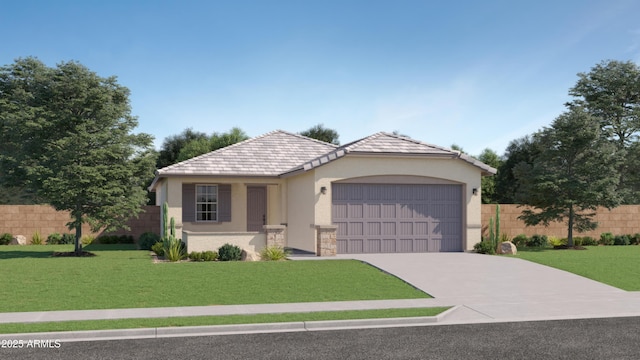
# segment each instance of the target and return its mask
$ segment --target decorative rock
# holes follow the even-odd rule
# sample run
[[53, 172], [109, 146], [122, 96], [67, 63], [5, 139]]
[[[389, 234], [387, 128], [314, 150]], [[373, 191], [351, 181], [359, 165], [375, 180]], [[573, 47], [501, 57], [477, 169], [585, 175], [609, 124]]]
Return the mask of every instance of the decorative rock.
[[501, 254], [509, 254], [513, 255], [517, 254], [517, 249], [515, 245], [511, 242], [502, 242], [498, 247], [498, 253]]
[[12, 245], [26, 245], [27, 243], [26, 237], [22, 235], [18, 235], [14, 236], [9, 244]]
[[257, 261], [260, 259], [258, 255], [254, 252], [250, 251], [242, 250], [241, 257], [242, 255], [241, 260], [244, 261]]

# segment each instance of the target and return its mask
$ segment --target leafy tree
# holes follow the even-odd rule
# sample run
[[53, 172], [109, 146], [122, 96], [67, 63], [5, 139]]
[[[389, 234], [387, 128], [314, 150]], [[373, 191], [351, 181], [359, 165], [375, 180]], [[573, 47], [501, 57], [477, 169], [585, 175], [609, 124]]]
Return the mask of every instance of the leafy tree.
[[197, 140], [208, 140], [206, 133], [194, 131], [190, 128], [187, 128], [180, 134], [167, 137], [164, 141], [158, 156], [156, 167], [161, 168], [174, 164], [178, 162], [179, 155], [182, 150], [189, 142]]
[[458, 151], [463, 154], [467, 154], [466, 153], [461, 146], [458, 145], [454, 143], [454, 144], [451, 145], [451, 150]]
[[[482, 199], [482, 203], [487, 204], [498, 203], [496, 195], [496, 191], [495, 187], [496, 181], [496, 176], [486, 176], [481, 178]], [[488, 148], [483, 150], [481, 154], [477, 158], [484, 163], [494, 168], [498, 169], [501, 165], [502, 161], [497, 153]]]
[[336, 130], [327, 128], [325, 128], [323, 124], [319, 124], [299, 133], [301, 135], [312, 138], [329, 143], [336, 145], [339, 145], [339, 136]]
[[247, 134], [239, 128], [235, 127], [225, 133], [213, 133], [210, 138], [197, 139], [190, 141], [183, 147], [178, 155], [176, 163], [182, 161], [234, 144], [241, 141], [247, 140], [248, 138]]
[[619, 160], [615, 147], [603, 138], [599, 124], [582, 108], [574, 107], [570, 111], [559, 116], [551, 126], [534, 135], [534, 143], [538, 150], [531, 165], [521, 161], [514, 169], [514, 175], [520, 184], [519, 195], [520, 204], [533, 207], [523, 211], [520, 217], [527, 225], [536, 225], [541, 223], [546, 226], [552, 221], [567, 221], [568, 229], [568, 246], [573, 246], [573, 230], [582, 231], [595, 229], [598, 225], [591, 220], [598, 205], [610, 208], [619, 205], [620, 199], [616, 191], [618, 176], [616, 166]]
[[637, 135], [640, 130], [640, 67], [631, 61], [624, 62], [608, 60], [594, 66], [589, 73], [578, 73], [579, 79], [575, 86], [568, 93], [578, 99], [567, 105], [583, 107], [599, 121], [604, 135], [615, 141], [620, 149], [625, 148], [633, 141], [637, 139]]
[[529, 165], [533, 163], [533, 159], [539, 151], [534, 142], [533, 137], [526, 136], [521, 138], [511, 141], [507, 147], [503, 156], [503, 159], [497, 168], [498, 170], [495, 176], [495, 199], [497, 203], [508, 204], [512, 204], [517, 203], [518, 191], [519, 184], [514, 174], [513, 169], [521, 163]]
[[7, 175], [0, 179], [9, 186], [24, 186], [56, 209], [70, 211], [72, 219], [67, 225], [76, 231], [75, 252], [81, 253], [82, 223], [89, 223], [93, 231], [122, 228], [127, 219], [138, 214], [146, 202], [145, 181], [153, 174], [155, 159], [150, 135], [132, 133], [138, 122], [131, 114], [128, 89], [118, 84], [115, 77], [103, 78], [77, 62], [64, 62], [51, 69], [35, 58], [17, 59], [14, 64], [0, 68], [0, 134], [3, 139], [10, 139], [0, 150], [0, 172]]

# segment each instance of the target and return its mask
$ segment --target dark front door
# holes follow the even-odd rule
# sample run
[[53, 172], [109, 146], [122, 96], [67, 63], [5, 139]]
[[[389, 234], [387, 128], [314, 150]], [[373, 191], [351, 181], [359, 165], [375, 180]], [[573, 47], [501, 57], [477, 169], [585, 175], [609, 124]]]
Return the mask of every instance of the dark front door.
[[266, 223], [266, 186], [247, 186], [247, 231], [263, 231], [263, 227]]

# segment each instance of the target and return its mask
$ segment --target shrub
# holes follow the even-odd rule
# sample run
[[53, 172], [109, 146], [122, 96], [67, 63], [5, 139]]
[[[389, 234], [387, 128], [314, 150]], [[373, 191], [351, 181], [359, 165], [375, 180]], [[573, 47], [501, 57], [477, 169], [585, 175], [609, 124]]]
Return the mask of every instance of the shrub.
[[204, 257], [202, 252], [190, 252], [188, 256], [191, 261], [204, 261]]
[[614, 243], [614, 237], [612, 233], [608, 232], [601, 234], [599, 242], [602, 245], [613, 245]]
[[555, 247], [558, 246], [567, 245], [567, 239], [565, 238], [561, 238], [563, 239], [553, 236], [549, 237], [548, 238], [548, 242], [551, 246]]
[[0, 236], [0, 245], [8, 245], [11, 241], [13, 239], [13, 235], [10, 233], [5, 233]]
[[60, 244], [74, 244], [75, 242], [75, 236], [74, 234], [66, 233], [67, 234], [62, 234], [62, 237], [60, 241]]
[[218, 249], [218, 259], [221, 261], [240, 261], [242, 256], [242, 250], [238, 246], [227, 243], [222, 246]]
[[269, 246], [262, 249], [260, 253], [261, 260], [266, 261], [274, 261], [285, 260], [290, 254], [290, 252], [281, 247], [277, 246]]
[[526, 244], [528, 240], [528, 237], [524, 234], [520, 234], [518, 235], [512, 239], [512, 243], [517, 246], [522, 246]]
[[511, 238], [507, 235], [509, 234], [503, 233], [500, 236], [500, 238], [499, 243], [506, 242], [512, 241], [511, 240]]
[[34, 245], [42, 245], [43, 241], [43, 239], [39, 231], [37, 229], [36, 232], [32, 235], [31, 244]]
[[62, 235], [59, 233], [52, 233], [48, 235], [47, 240], [47, 244], [52, 245], [58, 244], [60, 243], [62, 239]]
[[203, 260], [206, 261], [215, 261], [218, 257], [218, 253], [214, 251], [207, 251], [203, 252]]
[[91, 235], [86, 235], [81, 238], [81, 242], [83, 246], [91, 244], [96, 238], [95, 236]]
[[170, 260], [168, 261], [174, 262], [182, 260], [187, 258], [186, 247], [184, 243], [174, 237], [169, 237], [164, 243], [164, 255], [165, 259]]
[[583, 238], [581, 237], [573, 237], [573, 242], [574, 246], [582, 246], [583, 244]]
[[640, 245], [640, 233], [637, 233], [630, 237], [630, 244], [633, 245]]
[[141, 250], [150, 250], [153, 245], [161, 240], [160, 236], [152, 232], [144, 232], [140, 237], [138, 241], [138, 245]]
[[593, 246], [598, 245], [598, 242], [593, 237], [587, 236], [585, 236], [581, 238], [582, 240], [582, 246]]
[[495, 249], [493, 246], [492, 242], [486, 239], [484, 239], [480, 242], [475, 244], [474, 247], [474, 251], [481, 254], [495, 254]]
[[162, 257], [164, 256], [164, 244], [161, 242], [157, 242], [151, 246], [151, 251], [153, 251], [157, 256]]
[[528, 247], [544, 247], [548, 245], [548, 239], [546, 235], [538, 235], [536, 234], [527, 240], [526, 245]]
[[630, 243], [630, 239], [629, 235], [616, 235], [614, 238], [614, 245], [629, 245]]

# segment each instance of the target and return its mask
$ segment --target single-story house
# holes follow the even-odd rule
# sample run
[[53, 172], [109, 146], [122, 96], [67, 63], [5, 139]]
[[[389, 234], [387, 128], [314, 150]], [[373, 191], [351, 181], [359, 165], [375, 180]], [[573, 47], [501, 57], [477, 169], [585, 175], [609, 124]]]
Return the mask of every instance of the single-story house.
[[248, 252], [257, 252], [267, 245], [278, 245], [323, 256], [345, 253], [453, 252], [471, 250], [481, 239], [481, 177], [496, 174], [495, 169], [465, 154], [398, 135], [381, 132], [341, 146], [330, 144], [296, 134], [278, 130], [160, 169], [149, 189], [156, 192], [157, 204], [168, 203], [168, 215], [175, 219], [177, 236], [185, 242], [189, 251], [215, 250], [225, 243], [236, 244]]

